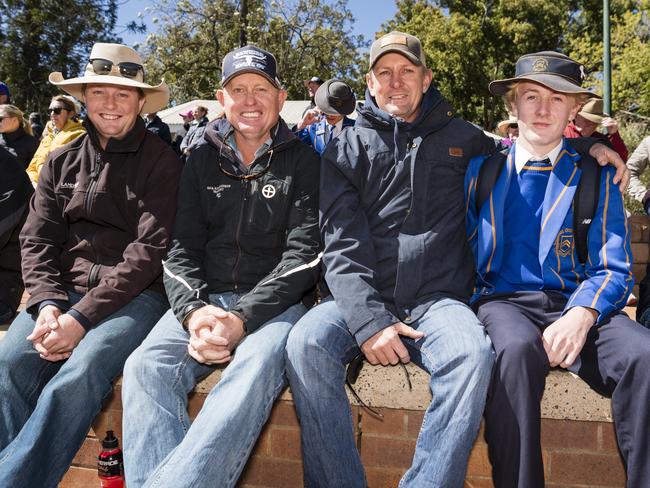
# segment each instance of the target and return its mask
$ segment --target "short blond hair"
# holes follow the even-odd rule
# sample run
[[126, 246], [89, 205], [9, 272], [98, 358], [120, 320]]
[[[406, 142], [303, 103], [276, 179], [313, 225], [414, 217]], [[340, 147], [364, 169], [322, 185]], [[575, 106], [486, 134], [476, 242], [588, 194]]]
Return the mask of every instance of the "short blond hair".
[[[505, 105], [509, 113], [512, 113], [515, 104], [517, 99], [517, 92], [516, 88], [520, 82], [516, 82], [511, 83], [506, 93], [502, 97]], [[583, 93], [569, 93], [559, 92], [563, 93], [574, 100], [577, 106], [581, 106], [585, 104], [588, 100], [592, 98], [590, 95]]]

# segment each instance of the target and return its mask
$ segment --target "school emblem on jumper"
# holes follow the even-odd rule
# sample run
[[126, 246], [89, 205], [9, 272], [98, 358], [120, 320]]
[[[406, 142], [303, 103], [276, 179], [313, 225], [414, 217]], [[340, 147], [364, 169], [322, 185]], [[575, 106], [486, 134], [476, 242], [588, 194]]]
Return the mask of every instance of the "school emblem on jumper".
[[262, 189], [262, 194], [265, 198], [269, 199], [275, 196], [276, 192], [276, 190], [274, 186], [270, 184], [266, 184]]
[[572, 254], [574, 246], [574, 236], [572, 228], [566, 228], [559, 232], [555, 242], [556, 254], [561, 257], [568, 257]]
[[532, 71], [537, 72], [543, 72], [548, 70], [548, 62], [546, 59], [542, 58], [539, 58], [535, 59], [532, 65]]

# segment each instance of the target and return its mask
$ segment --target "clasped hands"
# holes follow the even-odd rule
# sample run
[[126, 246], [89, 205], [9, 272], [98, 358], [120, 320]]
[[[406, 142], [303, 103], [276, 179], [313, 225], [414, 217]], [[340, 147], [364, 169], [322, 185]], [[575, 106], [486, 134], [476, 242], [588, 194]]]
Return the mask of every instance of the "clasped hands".
[[63, 313], [60, 309], [53, 305], [47, 305], [41, 309], [37, 318], [35, 326], [32, 332], [26, 339], [32, 342], [34, 348], [39, 354], [41, 358], [53, 362], [64, 360], [70, 357], [74, 348], [76, 347], [84, 336], [86, 332], [82, 325], [73, 317], [67, 313]]
[[244, 325], [241, 319], [232, 313], [212, 305], [207, 305], [192, 312], [185, 320], [190, 336], [188, 347], [188, 352], [192, 358], [201, 363], [210, 365], [227, 363], [231, 360], [233, 351], [245, 335]]

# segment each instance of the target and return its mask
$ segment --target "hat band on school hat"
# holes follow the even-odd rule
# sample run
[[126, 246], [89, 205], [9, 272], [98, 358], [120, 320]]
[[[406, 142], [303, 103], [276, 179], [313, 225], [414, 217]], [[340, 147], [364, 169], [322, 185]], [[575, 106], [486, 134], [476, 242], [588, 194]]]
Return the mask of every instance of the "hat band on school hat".
[[489, 85], [490, 92], [496, 95], [505, 95], [513, 83], [521, 81], [531, 81], [541, 84], [554, 91], [573, 94], [586, 94], [592, 97], [599, 97], [588, 90], [581, 87], [585, 74], [584, 67], [567, 56], [553, 51], [546, 51], [537, 53], [529, 54], [520, 57], [516, 64], [515, 78], [492, 81]]

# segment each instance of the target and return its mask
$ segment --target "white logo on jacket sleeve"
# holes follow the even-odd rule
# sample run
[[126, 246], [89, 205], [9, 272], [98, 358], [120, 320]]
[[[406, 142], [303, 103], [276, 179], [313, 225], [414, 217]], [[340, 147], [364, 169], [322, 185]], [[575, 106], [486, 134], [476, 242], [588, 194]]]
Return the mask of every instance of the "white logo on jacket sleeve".
[[265, 198], [269, 199], [275, 196], [276, 192], [276, 190], [274, 186], [270, 184], [266, 184], [262, 189], [262, 194]]
[[13, 193], [14, 191], [15, 190], [10, 190], [0, 195], [0, 202], [2, 202], [9, 199]]

